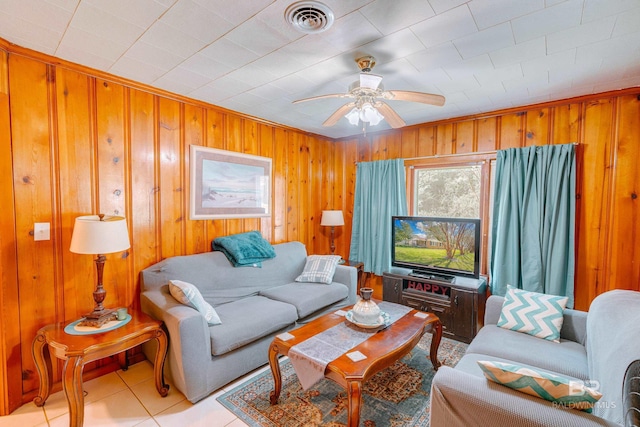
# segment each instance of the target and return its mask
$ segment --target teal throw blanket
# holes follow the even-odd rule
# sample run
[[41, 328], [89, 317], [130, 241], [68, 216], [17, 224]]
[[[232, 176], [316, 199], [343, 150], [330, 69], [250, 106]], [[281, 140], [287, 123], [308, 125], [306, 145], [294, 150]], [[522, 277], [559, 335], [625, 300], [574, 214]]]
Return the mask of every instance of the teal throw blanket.
[[271, 244], [263, 238], [261, 234], [257, 231], [248, 232], [217, 238], [212, 241], [212, 249], [215, 251], [220, 251], [224, 253], [232, 264], [236, 267], [246, 266], [261, 267], [261, 261], [276, 257], [275, 252]]

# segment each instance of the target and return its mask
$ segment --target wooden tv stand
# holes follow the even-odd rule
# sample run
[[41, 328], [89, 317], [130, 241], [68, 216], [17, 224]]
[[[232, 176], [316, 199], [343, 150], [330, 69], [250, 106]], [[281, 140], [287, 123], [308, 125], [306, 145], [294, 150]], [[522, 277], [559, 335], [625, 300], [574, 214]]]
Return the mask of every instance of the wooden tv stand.
[[483, 277], [478, 279], [454, 276], [452, 280], [444, 280], [438, 277], [433, 277], [410, 275], [411, 270], [400, 268], [393, 268], [388, 272], [383, 273], [383, 300], [403, 304], [422, 311], [431, 312], [438, 316], [442, 324], [444, 336], [468, 343], [473, 339], [483, 324], [486, 296], [486, 281]]

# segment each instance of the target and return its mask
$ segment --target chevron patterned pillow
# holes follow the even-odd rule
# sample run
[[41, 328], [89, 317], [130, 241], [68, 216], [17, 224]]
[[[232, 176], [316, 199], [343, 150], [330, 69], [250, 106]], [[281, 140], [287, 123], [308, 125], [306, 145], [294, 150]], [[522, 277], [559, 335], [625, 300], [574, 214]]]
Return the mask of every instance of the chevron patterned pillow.
[[553, 402], [564, 407], [582, 410], [590, 413], [594, 405], [603, 395], [599, 392], [585, 385], [584, 381], [572, 379], [516, 365], [493, 361], [477, 361], [487, 379], [506, 386], [518, 391]]
[[521, 290], [509, 285], [506, 294], [497, 326], [507, 329], [528, 334], [555, 342], [559, 342], [561, 328], [563, 321], [563, 312], [569, 298]]

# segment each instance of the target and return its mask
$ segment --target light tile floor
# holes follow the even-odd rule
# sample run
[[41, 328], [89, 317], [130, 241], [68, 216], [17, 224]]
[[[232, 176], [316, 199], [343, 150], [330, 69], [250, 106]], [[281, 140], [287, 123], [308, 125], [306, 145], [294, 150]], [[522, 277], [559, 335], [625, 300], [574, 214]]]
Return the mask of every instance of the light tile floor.
[[[170, 382], [169, 394], [164, 398], [160, 397], [155, 387], [152, 364], [145, 360], [129, 367], [127, 371], [119, 370], [84, 383], [85, 398], [84, 427], [174, 427], [179, 426], [200, 427], [246, 427], [246, 424], [219, 403], [216, 398], [245, 380], [267, 369], [268, 365], [257, 370], [241, 378], [195, 404], [190, 403]], [[24, 405], [9, 415], [0, 417], [0, 427], [69, 427], [69, 415], [65, 394], [61, 391], [50, 395], [43, 407], [37, 407], [31, 402]]]

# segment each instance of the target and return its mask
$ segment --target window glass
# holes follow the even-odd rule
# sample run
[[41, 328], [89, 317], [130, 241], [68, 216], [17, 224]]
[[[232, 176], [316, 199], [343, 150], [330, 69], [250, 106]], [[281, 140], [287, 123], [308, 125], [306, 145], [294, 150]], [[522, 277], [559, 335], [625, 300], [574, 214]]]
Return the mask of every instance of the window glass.
[[436, 217], [475, 218], [480, 218], [481, 194], [481, 165], [471, 166], [441, 167], [416, 168], [414, 179], [414, 210], [416, 215]]

